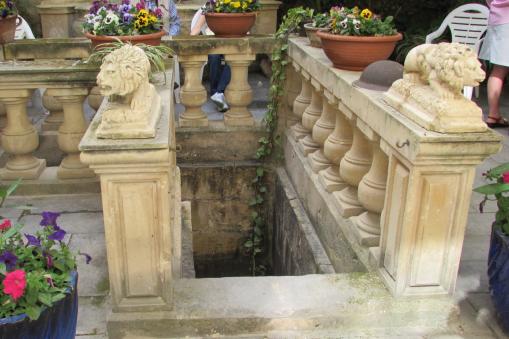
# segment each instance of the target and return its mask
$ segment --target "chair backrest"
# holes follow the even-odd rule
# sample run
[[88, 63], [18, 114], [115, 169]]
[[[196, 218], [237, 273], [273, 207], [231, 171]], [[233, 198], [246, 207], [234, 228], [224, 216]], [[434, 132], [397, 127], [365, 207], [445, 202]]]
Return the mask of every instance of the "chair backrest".
[[426, 43], [432, 43], [434, 39], [440, 37], [444, 32], [447, 27], [450, 29], [452, 37], [452, 41], [470, 46], [474, 51], [478, 53], [483, 37], [488, 25], [489, 10], [486, 6], [479, 4], [466, 4], [455, 9], [447, 15], [442, 24], [437, 31], [429, 34], [426, 38]]
[[31, 29], [29, 25], [26, 21], [25, 19], [18, 15], [19, 16], [17, 17], [21, 19], [21, 23], [16, 29], [15, 34], [15, 38], [16, 40], [25, 39], [35, 39], [35, 38]]

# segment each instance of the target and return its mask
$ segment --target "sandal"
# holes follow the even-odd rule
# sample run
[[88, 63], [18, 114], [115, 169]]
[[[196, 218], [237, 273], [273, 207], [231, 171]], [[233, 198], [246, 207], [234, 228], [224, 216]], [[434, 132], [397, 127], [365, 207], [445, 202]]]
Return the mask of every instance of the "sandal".
[[488, 115], [487, 119], [490, 119], [494, 121], [492, 122], [486, 122], [487, 126], [490, 128], [496, 128], [509, 127], [509, 121], [504, 118], [505, 117], [500, 117], [496, 118]]

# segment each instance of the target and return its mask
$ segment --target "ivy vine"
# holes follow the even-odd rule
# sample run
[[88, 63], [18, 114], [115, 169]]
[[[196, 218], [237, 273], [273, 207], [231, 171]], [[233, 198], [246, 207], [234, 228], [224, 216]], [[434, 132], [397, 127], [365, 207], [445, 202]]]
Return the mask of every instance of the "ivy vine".
[[266, 127], [267, 136], [263, 137], [259, 139], [259, 147], [256, 152], [256, 158], [263, 163], [256, 170], [256, 175], [252, 182], [252, 186], [254, 190], [254, 197], [250, 202], [250, 206], [254, 210], [251, 215], [251, 225], [252, 229], [248, 238], [243, 244], [245, 254], [250, 257], [250, 271], [252, 275], [264, 275], [268, 267], [259, 261], [259, 257], [264, 253], [265, 235], [263, 234], [267, 231], [266, 208], [266, 197], [268, 190], [266, 182], [266, 175], [269, 170], [267, 164], [273, 157], [276, 148], [280, 143], [280, 137], [277, 133], [278, 121], [278, 113], [284, 92], [284, 85], [286, 78], [286, 67], [288, 63], [287, 55], [288, 51], [288, 39], [290, 34], [300, 28], [301, 23], [312, 18], [314, 10], [297, 7], [289, 10], [285, 16], [278, 30], [275, 34], [275, 46], [271, 57], [272, 63], [272, 75], [270, 81], [269, 98], [269, 102], [266, 115], [264, 119]]

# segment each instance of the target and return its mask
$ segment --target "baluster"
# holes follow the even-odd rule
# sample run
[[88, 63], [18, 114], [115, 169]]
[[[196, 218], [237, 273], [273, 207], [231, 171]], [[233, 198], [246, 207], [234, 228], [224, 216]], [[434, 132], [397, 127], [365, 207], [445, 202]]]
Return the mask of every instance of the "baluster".
[[202, 83], [201, 72], [203, 65], [207, 60], [207, 55], [200, 55], [198, 56], [181, 56], [180, 61], [185, 73], [185, 80], [180, 92], [180, 97], [181, 103], [185, 106], [185, 110], [181, 115], [179, 121], [180, 126], [185, 127], [203, 127], [208, 126], [208, 118], [202, 110], [201, 106], [207, 102], [207, 92]]
[[104, 99], [102, 95], [101, 96], [99, 87], [95, 86], [91, 89], [89, 96], [88, 97], [88, 103], [90, 107], [97, 111], [102, 103], [103, 99]]
[[380, 140], [377, 135], [371, 143], [373, 155], [373, 160], [369, 172], [364, 176], [359, 185], [358, 190], [358, 197], [359, 201], [366, 211], [359, 216], [352, 218], [356, 227], [356, 235], [361, 245], [369, 247], [374, 247], [379, 245], [381, 231], [380, 230], [380, 220], [382, 211], [384, 206], [388, 167], [388, 158], [383, 152], [380, 147]]
[[37, 131], [28, 118], [27, 113], [27, 104], [32, 94], [33, 90], [25, 89], [17, 90], [4, 90], [0, 91], [0, 101], [5, 105], [7, 116], [7, 123], [2, 132], [1, 138], [3, 148], [10, 156], [4, 168], [0, 174], [1, 178], [5, 180], [12, 180], [20, 178], [25, 179], [37, 179], [46, 166], [46, 161], [35, 157], [32, 153], [36, 150], [39, 145], [39, 139]]
[[224, 116], [225, 125], [230, 126], [250, 126], [254, 125], [254, 119], [247, 107], [251, 104], [253, 96], [252, 89], [248, 82], [248, 68], [251, 63], [257, 57], [254, 55], [226, 55], [225, 58], [231, 69], [231, 80], [225, 91], [225, 96], [227, 101], [230, 106], [230, 110], [227, 111]]
[[303, 114], [302, 119], [302, 125], [306, 131], [306, 136], [299, 140], [299, 148], [305, 156], [319, 149], [320, 145], [314, 141], [311, 135], [314, 126], [322, 114], [323, 106], [323, 102], [321, 92], [321, 86], [312, 79], [312, 92], [311, 103], [306, 109]]
[[[339, 192], [335, 192], [333, 193], [339, 204], [341, 214], [347, 218], [352, 216], [359, 215], [364, 210], [358, 199], [358, 190], [357, 188], [363, 177], [369, 170], [371, 166], [372, 154], [370, 144], [357, 125], [353, 131], [353, 140], [351, 149], [344, 156], [340, 163], [340, 177], [349, 185]], [[358, 126], [360, 121], [357, 121]]]
[[86, 165], [81, 162], [80, 157], [79, 144], [87, 128], [87, 123], [84, 116], [83, 104], [89, 92], [87, 88], [74, 88], [70, 89], [47, 89], [48, 96], [53, 96], [56, 100], [62, 104], [64, 115], [64, 120], [58, 130], [58, 143], [60, 150], [67, 154], [62, 161], [57, 171], [58, 179], [86, 178], [95, 176], [94, 172]]
[[329, 168], [319, 173], [319, 181], [327, 191], [330, 193], [344, 189], [348, 184], [343, 180], [339, 174], [339, 165], [344, 156], [351, 149], [353, 138], [353, 129], [348, 119], [342, 111], [335, 108], [336, 116], [335, 130], [328, 137], [324, 144], [324, 155], [333, 164]]
[[2, 103], [0, 103], [0, 129], [3, 129], [6, 125], [7, 121], [6, 116], [6, 109], [4, 104]]
[[331, 162], [324, 154], [324, 144], [329, 135], [332, 133], [335, 128], [335, 119], [336, 111], [334, 106], [337, 105], [337, 101], [332, 94], [327, 90], [324, 92], [323, 109], [322, 115], [313, 127], [312, 136], [313, 141], [320, 145], [320, 149], [309, 155], [308, 160], [311, 166], [312, 170], [316, 173], [331, 166]]
[[[310, 78], [308, 73], [302, 70], [301, 75], [301, 91], [295, 100], [293, 104], [293, 113], [297, 120], [296, 124], [292, 126], [290, 135], [292, 136], [295, 141], [297, 141], [304, 137], [308, 133], [301, 124], [303, 114], [311, 102], [312, 91], [311, 88]], [[294, 63], [294, 67], [301, 67], [295, 64]]]
[[62, 104], [56, 100], [53, 96], [48, 95], [48, 90], [45, 91], [42, 97], [42, 102], [44, 107], [49, 111], [49, 115], [45, 119], [42, 126], [42, 130], [46, 132], [47, 131], [57, 131], [59, 127], [62, 123], [64, 119], [63, 110]]
[[286, 101], [288, 109], [290, 114], [287, 114], [287, 119], [286, 126], [290, 127], [301, 121], [301, 116], [296, 116], [293, 112], [293, 107], [294, 103], [299, 95], [301, 91], [302, 86], [302, 82], [300, 77], [297, 72], [296, 68], [289, 65], [286, 68], [286, 79], [285, 83], [286, 89]]

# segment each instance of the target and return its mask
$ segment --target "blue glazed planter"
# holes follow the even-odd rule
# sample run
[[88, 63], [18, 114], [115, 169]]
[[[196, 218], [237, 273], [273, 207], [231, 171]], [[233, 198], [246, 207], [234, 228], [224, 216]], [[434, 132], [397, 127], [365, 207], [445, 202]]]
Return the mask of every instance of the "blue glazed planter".
[[72, 272], [71, 275], [73, 288], [69, 290], [68, 295], [50, 308], [45, 309], [37, 320], [31, 321], [25, 314], [6, 318], [0, 319], [0, 339], [12, 338], [23, 339], [71, 339], [75, 338], [77, 320], [78, 308], [77, 280], [78, 276], [77, 272]]
[[509, 236], [504, 235], [500, 229], [494, 228], [492, 232], [488, 261], [488, 270], [489, 286], [491, 298], [496, 311], [499, 322], [505, 332], [509, 334]]

